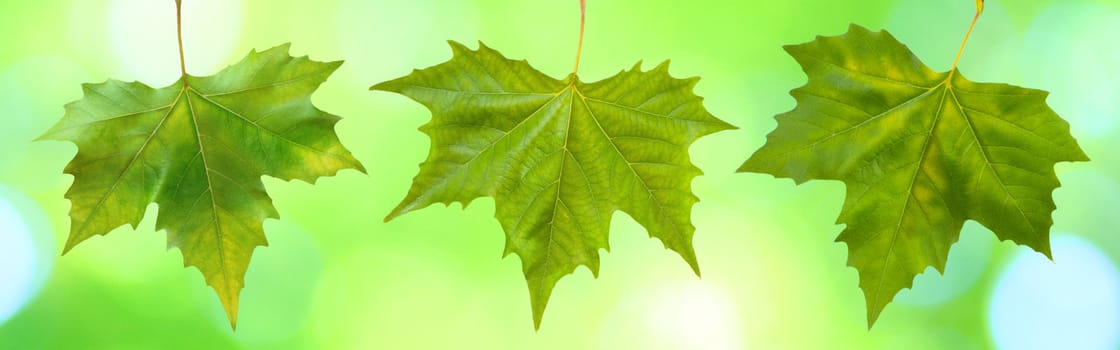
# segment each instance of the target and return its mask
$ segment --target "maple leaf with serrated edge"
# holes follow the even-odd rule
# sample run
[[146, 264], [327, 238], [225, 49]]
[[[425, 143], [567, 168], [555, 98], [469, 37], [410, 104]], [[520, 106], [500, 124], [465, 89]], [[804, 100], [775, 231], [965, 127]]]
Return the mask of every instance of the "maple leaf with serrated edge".
[[853, 24], [847, 34], [785, 47], [809, 76], [807, 84], [790, 92], [797, 101], [796, 109], [777, 116], [778, 125], [764, 144], [739, 170], [790, 178], [799, 184], [812, 179], [841, 180], [847, 187], [847, 196], [837, 223], [847, 225], [837, 240], [849, 246], [848, 264], [857, 269], [866, 300], [869, 327], [898, 291], [911, 287], [913, 278], [931, 265], [943, 274], [950, 246], [958, 240], [964, 220], [972, 219], [991, 229], [1002, 240], [1010, 240], [1050, 256], [1049, 231], [1055, 206], [1050, 194], [1060, 185], [1053, 168], [1056, 163], [1089, 160], [1070, 134], [1068, 124], [1045, 104], [1047, 92], [1008, 85], [970, 82], [955, 68], [946, 73], [936, 73], [923, 64], [910, 50], [885, 31], [873, 32]]
[[260, 179], [263, 174], [285, 180], [299, 179], [313, 184], [320, 176], [331, 176], [343, 169], [366, 170], [342, 145], [333, 131], [338, 117], [319, 110], [311, 102], [310, 96], [343, 62], [316, 62], [304, 57], [290, 57], [287, 44], [261, 52], [252, 52], [243, 60], [210, 77], [183, 76], [182, 80], [159, 90], [140, 83], [109, 80], [102, 84], [83, 84], [84, 99], [66, 105], [66, 113], [60, 121], [40, 138], [74, 142], [78, 147], [77, 154], [64, 171], [74, 176], [74, 183], [65, 196], [71, 200], [71, 231], [63, 252], [96, 235], [102, 235], [127, 223], [136, 229], [149, 202], [159, 204], [156, 230], [167, 230], [168, 246], [181, 249], [185, 266], [196, 266], [219, 297], [232, 327], [236, 328], [238, 298], [253, 249], [267, 244], [262, 225], [264, 219], [279, 217]]
[[528, 284], [535, 326], [539, 328], [541, 317], [555, 283], [582, 264], [598, 276], [599, 249], [608, 249], [609, 218], [616, 209], [627, 213], [669, 248], [677, 252], [699, 273], [691, 242], [694, 229], [689, 218], [692, 205], [699, 200], [690, 192], [691, 180], [702, 173], [689, 161], [688, 146], [700, 137], [734, 127], [712, 116], [702, 105], [702, 99], [691, 92], [698, 79], [675, 79], [668, 74], [668, 61], [651, 71], [641, 72], [640, 65], [599, 82], [584, 84], [573, 74], [561, 81], [533, 69], [526, 61], [513, 61], [480, 43], [478, 51], [450, 41], [454, 54], [452, 60], [370, 88], [402, 94], [430, 108], [432, 120], [420, 129], [431, 137], [431, 150], [406, 197], [385, 220], [437, 203], [469, 202], [480, 197], [494, 197], [497, 217], [507, 235], [505, 254], [519, 254]]

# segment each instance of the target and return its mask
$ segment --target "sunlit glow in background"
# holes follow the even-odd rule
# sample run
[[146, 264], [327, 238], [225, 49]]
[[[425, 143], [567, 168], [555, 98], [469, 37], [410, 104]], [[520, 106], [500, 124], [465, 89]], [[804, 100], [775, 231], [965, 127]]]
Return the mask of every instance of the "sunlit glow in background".
[[[113, 76], [126, 81], [138, 80], [154, 87], [163, 87], [177, 80], [180, 75], [180, 71], [175, 22], [175, 6], [172, 0], [113, 0], [109, 8], [108, 19], [110, 44], [123, 72]], [[234, 57], [245, 53], [234, 55], [233, 50], [240, 37], [242, 17], [242, 5], [240, 0], [192, 0], [183, 2], [183, 38], [187, 73], [197, 76], [207, 76], [236, 61]]]
[[[0, 282], [0, 324], [7, 320], [27, 302], [33, 290], [34, 276], [36, 269], [35, 249], [30, 234], [30, 230], [22, 219], [20, 214], [4, 197], [0, 196]], [[0, 190], [0, 195], [5, 193]]]
[[652, 290], [637, 290], [623, 298], [622, 302], [616, 307], [601, 333], [602, 338], [601, 349], [628, 347], [656, 350], [661, 349], [730, 350], [741, 349], [744, 343], [734, 300], [719, 287], [699, 281], [656, 287]]
[[1058, 236], [1052, 240], [1054, 262], [1037, 253], [1024, 251], [1012, 262], [1000, 278], [992, 294], [989, 312], [989, 322], [994, 340], [1001, 349], [1068, 349], [1097, 350], [1116, 349], [1120, 341], [1120, 273], [1113, 262], [1096, 247], [1085, 240], [1071, 236]]
[[[1092, 4], [1056, 2], [1042, 13], [1025, 33], [1024, 41], [1027, 49], [1019, 56], [1025, 68], [1025, 80], [1033, 87], [1048, 90], [1052, 93], [1048, 101], [1070, 123], [1075, 136], [1103, 137], [1110, 134], [1120, 122], [1120, 106], [1117, 102], [1120, 90], [1120, 46], [1112, 44], [1120, 30], [1120, 10], [1115, 6]], [[1093, 35], [1083, 35], [1079, 33], [1093, 33]]]
[[[348, 60], [353, 61], [364, 74], [403, 75], [409, 71], [393, 68], [407, 66], [432, 55], [450, 57], [451, 49], [445, 42], [450, 39], [457, 39], [473, 47], [479, 38], [475, 35], [476, 7], [460, 1], [430, 2], [426, 1], [364, 0], [344, 0], [337, 15], [338, 42]], [[431, 61], [420, 65], [433, 65], [439, 62]], [[399, 35], [405, 31], [409, 35]]]
[[8, 170], [15, 165], [16, 160], [23, 157], [29, 140], [23, 138], [29, 133], [31, 122], [31, 113], [29, 99], [20, 86], [20, 81], [11, 76], [18, 74], [13, 69], [0, 74], [0, 91], [4, 92], [0, 97], [0, 109], [4, 115], [4, 127], [0, 127], [0, 145], [3, 149], [11, 151], [12, 155], [5, 154], [4, 161], [0, 161], [0, 172]]
[[[559, 283], [540, 331], [534, 331], [519, 259], [500, 256], [504, 237], [490, 210], [433, 207], [384, 225], [379, 219], [402, 197], [431, 141], [414, 130], [430, 118], [429, 110], [402, 96], [366, 91], [370, 85], [449, 59], [448, 38], [475, 47], [482, 40], [514, 59], [525, 58], [550, 75], [560, 77], [571, 64], [577, 6], [506, 0], [326, 0], [311, 2], [276, 0], [184, 0], [184, 38], [188, 73], [209, 76], [248, 53], [291, 40], [295, 54], [348, 62], [312, 96], [318, 106], [341, 117], [339, 137], [372, 170], [369, 177], [347, 171], [313, 186], [276, 181], [267, 188], [283, 219], [265, 223], [271, 247], [258, 249], [246, 278], [237, 333], [230, 330], [215, 296], [196, 269], [182, 269], [178, 250], [165, 251], [165, 233], [153, 231], [157, 206], [152, 205], [139, 229], [124, 227], [87, 241], [63, 258], [54, 245], [68, 234], [70, 204], [63, 196], [74, 178], [61, 172], [76, 148], [67, 142], [29, 142], [61, 117], [65, 104], [81, 97], [80, 84], [115, 79], [163, 87], [179, 78], [173, 0], [70, 0], [66, 1], [0, 1], [0, 31], [25, 39], [0, 50], [0, 317], [0, 348], [280, 348], [689, 349], [948, 349], [1117, 348], [1120, 318], [1114, 212], [1120, 174], [1111, 159], [1120, 124], [1120, 45], [1113, 44], [1120, 29], [1120, 8], [1115, 0], [1044, 0], [990, 2], [959, 67], [969, 79], [1007, 83], [1050, 91], [1049, 104], [1065, 119], [1094, 162], [1057, 166], [1063, 187], [1056, 191], [1055, 230], [1073, 231], [1093, 242], [1067, 236], [1054, 240], [1055, 263], [1025, 247], [997, 242], [990, 231], [970, 221], [951, 251], [944, 277], [930, 269], [895, 299], [876, 328], [867, 332], [856, 270], [844, 266], [848, 248], [832, 241], [843, 227], [832, 224], [843, 200], [843, 186], [821, 180], [800, 186], [766, 176], [730, 174], [775, 124], [772, 116], [794, 107], [788, 91], [803, 83], [806, 75], [779, 46], [842, 33], [849, 22], [890, 31], [937, 71], [947, 70], [974, 9], [971, 1], [885, 0], [767, 2], [764, 11], [727, 11], [744, 7], [741, 0], [715, 0], [696, 7], [672, 2], [596, 1], [589, 5], [589, 30], [580, 74], [587, 82], [603, 78], [641, 59], [647, 67], [671, 57], [675, 75], [701, 75], [697, 88], [708, 110], [742, 129], [705, 138], [690, 151], [704, 174], [693, 183], [702, 202], [694, 207], [695, 239], [704, 278], [669, 273], [687, 267], [638, 226], [612, 226], [611, 253], [603, 253], [603, 276], [595, 280], [583, 269]], [[389, 195], [349, 195], [373, 187]]]

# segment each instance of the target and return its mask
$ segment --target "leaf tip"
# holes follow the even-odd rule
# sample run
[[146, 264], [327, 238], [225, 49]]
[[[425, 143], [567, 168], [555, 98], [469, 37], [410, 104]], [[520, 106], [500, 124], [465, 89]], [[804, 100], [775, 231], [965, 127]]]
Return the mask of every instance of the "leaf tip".
[[[453, 56], [457, 56], [471, 51], [473, 51], [465, 45], [457, 41], [453, 40], [448, 40], [448, 45], [452, 48]], [[480, 49], [482, 46], [481, 41], [479, 41]]]
[[696, 255], [693, 248], [689, 245], [683, 249], [673, 249], [678, 251], [678, 252], [686, 262], [697, 277], [701, 277], [701, 272]]
[[396, 84], [399, 79], [392, 80], [381, 82], [371, 86], [368, 91], [377, 91], [394, 92], [398, 92], [398, 90], [394, 88]]
[[[861, 34], [865, 33], [869, 33], [872, 31], [871, 30], [854, 22], [850, 22], [848, 30], [848, 33], [856, 32], [860, 32]], [[880, 30], [880, 32], [885, 32], [885, 30]]]
[[36, 142], [47, 141], [56, 140], [52, 137], [53, 133], [53, 128], [46, 131], [40, 135], [31, 140], [31, 142]]
[[543, 317], [544, 309], [544, 305], [540, 305], [539, 309], [535, 302], [534, 302], [532, 306], [534, 331], [539, 332], [541, 325]]
[[1048, 242], [1038, 251], [1042, 254], [1049, 260], [1053, 262], [1055, 261], [1049, 242]]
[[880, 316], [881, 310], [874, 310], [870, 308], [868, 309], [867, 320], [867, 327], [868, 331], [872, 330], [872, 329], [878, 318]]
[[757, 151], [749, 157], [736, 171], [736, 173], [764, 173], [765, 171], [763, 167], [759, 165], [758, 155], [758, 151]]
[[68, 243], [67, 243], [62, 250], [60, 256], [64, 256], [70, 252], [74, 246]]
[[750, 172], [749, 165], [749, 160], [748, 160], [738, 167], [734, 172], [735, 173], [746, 173]]
[[[644, 60], [639, 60], [632, 66], [630, 70], [632, 71], [639, 72], [644, 62]], [[626, 71], [624, 70], [623, 70], [624, 72]]]
[[66, 255], [74, 248], [85, 239], [77, 239], [75, 232], [72, 231], [63, 247], [61, 255]]
[[788, 44], [782, 46], [783, 51], [784, 51], [788, 54], [792, 55], [796, 55], [795, 51], [803, 44]]
[[739, 130], [738, 126], [732, 124], [721, 119], [716, 118], [718, 125], [715, 127], [719, 130], [716, 131], [718, 131]]
[[239, 291], [233, 293], [230, 295], [225, 295], [220, 292], [218, 293], [219, 298], [231, 327], [232, 330], [236, 331], [238, 319], [239, 297]]
[[694, 257], [692, 260], [688, 262], [689, 265], [692, 270], [697, 277], [698, 278], [702, 278], [702, 274], [699, 266], [698, 263]]
[[531, 277], [526, 273], [526, 281], [529, 288], [530, 304], [533, 315], [534, 329], [539, 331], [547, 305], [556, 282], [556, 278], [547, 276]]
[[387, 223], [400, 216], [408, 212], [410, 210], [405, 208], [405, 204], [401, 203], [388, 214], [383, 218], [383, 223]]
[[351, 155], [350, 156], [350, 168], [359, 171], [359, 172], [368, 176], [369, 174], [367, 170], [360, 160], [358, 160]]

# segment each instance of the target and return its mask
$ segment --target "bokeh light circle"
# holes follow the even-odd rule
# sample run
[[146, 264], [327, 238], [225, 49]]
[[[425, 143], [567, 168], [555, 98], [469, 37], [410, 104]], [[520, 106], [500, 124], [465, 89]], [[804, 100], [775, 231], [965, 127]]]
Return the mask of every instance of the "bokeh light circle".
[[29, 297], [35, 267], [34, 252], [30, 237], [30, 231], [14, 208], [0, 197], [0, 280], [5, 281], [4, 288], [0, 288], [0, 323], [4, 322], [23, 306]]
[[1092, 350], [1116, 349], [1120, 342], [1120, 274], [1112, 261], [1098, 248], [1085, 240], [1071, 236], [1058, 236], [1052, 240], [1053, 262], [1034, 252], [1022, 252], [1014, 260], [999, 279], [991, 297], [988, 322], [995, 344], [1001, 349], [1029, 350], [1034, 349], [1071, 349]]
[[646, 349], [667, 349], [726, 350], [742, 349], [745, 343], [741, 329], [742, 324], [738, 317], [736, 302], [720, 288], [704, 281], [682, 282], [637, 291], [623, 299], [604, 320], [601, 332], [601, 349], [629, 348]]
[[1024, 49], [1020, 55], [1024, 68], [1024, 80], [1028, 86], [1043, 88], [1052, 92], [1048, 100], [1049, 104], [1069, 122], [1075, 136], [1103, 137], [1110, 134], [1120, 123], [1120, 104], [1115, 103], [1120, 92], [1120, 66], [1120, 46], [1106, 44], [1115, 42], [1116, 33], [1120, 33], [1120, 10], [1105, 5], [1069, 2], [1055, 2], [1035, 19], [1025, 34]]
[[[962, 39], [975, 12], [974, 4], [966, 1], [899, 0], [892, 11], [889, 21], [885, 28], [907, 46], [926, 64], [937, 72], [949, 71]], [[966, 77], [975, 81], [998, 81], [1012, 83], [1020, 76], [1020, 67], [1006, 62], [1014, 62], [1021, 53], [1021, 36], [1007, 12], [999, 2], [989, 2], [986, 6], [983, 16], [972, 35], [960, 62], [959, 68]], [[942, 20], [931, 21], [930, 16], [933, 12]]]
[[26, 305], [44, 284], [50, 271], [53, 254], [53, 238], [42, 211], [29, 199], [0, 185], [0, 281], [4, 282], [0, 290], [0, 325], [5, 322]]
[[86, 78], [87, 73], [71, 60], [57, 55], [35, 55], [23, 59], [6, 67], [0, 74], [0, 109], [4, 114], [3, 125], [0, 129], [0, 149], [3, 153], [3, 161], [0, 161], [0, 177], [11, 179], [26, 176], [35, 180], [21, 182], [18, 187], [25, 191], [32, 191], [28, 186], [55, 186], [55, 184], [41, 181], [39, 177], [29, 174], [28, 163], [35, 162], [37, 152], [43, 149], [35, 146], [32, 141], [64, 115], [63, 103], [80, 96], [81, 90], [78, 84]]
[[[180, 72], [176, 28], [175, 6], [173, 1], [131, 0], [113, 0], [108, 10], [108, 31], [110, 46], [125, 73], [116, 76], [123, 80], [138, 80], [155, 87], [167, 86], [179, 78]], [[211, 75], [229, 64], [231, 54], [239, 39], [242, 22], [242, 2], [238, 0], [192, 0], [183, 2], [183, 35], [186, 69], [189, 74], [199, 76]]]
[[[451, 49], [445, 42], [450, 39], [457, 40], [473, 46], [478, 41], [476, 23], [477, 9], [473, 2], [421, 0], [407, 1], [383, 0], [345, 0], [338, 6], [339, 10], [336, 19], [339, 45], [348, 61], [357, 69], [361, 69], [361, 76], [387, 79], [406, 74], [413, 68], [436, 64], [451, 57]], [[408, 35], [397, 35], [403, 31], [407, 31]]]
[[0, 108], [5, 115], [4, 126], [0, 128], [0, 146], [4, 151], [4, 158], [0, 165], [0, 174], [8, 171], [23, 159], [31, 133], [31, 120], [32, 114], [28, 96], [18, 81], [12, 78], [8, 72], [0, 76], [0, 103]]

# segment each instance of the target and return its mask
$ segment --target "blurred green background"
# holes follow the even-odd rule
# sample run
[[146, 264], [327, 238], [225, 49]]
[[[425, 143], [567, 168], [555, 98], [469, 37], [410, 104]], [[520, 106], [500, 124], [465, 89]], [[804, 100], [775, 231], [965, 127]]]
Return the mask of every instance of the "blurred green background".
[[564, 77], [572, 67], [578, 24], [577, 0], [318, 0], [184, 0], [184, 32], [188, 73], [209, 76], [250, 51], [293, 41], [293, 54], [347, 62], [312, 98], [320, 108], [345, 118], [337, 126], [341, 139], [370, 170], [369, 177], [350, 170], [313, 185], [264, 180], [283, 219], [264, 224], [272, 246], [256, 250], [242, 296], [239, 329], [232, 333], [215, 296], [195, 269], [183, 269], [179, 250], [165, 250], [165, 234], [153, 231], [155, 205], [136, 231], [125, 226], [58, 256], [70, 223], [64, 194], [73, 179], [61, 171], [77, 150], [71, 143], [30, 141], [61, 117], [65, 103], [81, 98], [80, 84], [112, 78], [163, 87], [178, 79], [173, 0], [0, 1], [0, 270], [0, 349], [74, 348], [87, 349], [827, 349], [1116, 349], [1120, 343], [1120, 241], [1115, 236], [1120, 220], [1120, 101], [1120, 0], [990, 0], [960, 65], [972, 80], [1003, 82], [1051, 91], [1049, 102], [1067, 121], [1093, 162], [1057, 165], [1064, 186], [1055, 192], [1054, 263], [1028, 249], [997, 240], [987, 229], [970, 221], [950, 255], [946, 277], [929, 270], [887, 309], [874, 329], [868, 332], [855, 270], [845, 267], [846, 247], [833, 241], [844, 189], [839, 182], [812, 182], [795, 188], [792, 181], [732, 172], [776, 125], [772, 117], [795, 106], [787, 92], [807, 79], [781, 46], [845, 32], [849, 22], [889, 30], [935, 70], [947, 71], [974, 10], [972, 0], [705, 0], [681, 1], [589, 0], [587, 34], [580, 74], [587, 81], [600, 80], [643, 59], [648, 67], [671, 57], [674, 76], [703, 76], [696, 90], [712, 113], [742, 128], [703, 139], [691, 148], [695, 163], [707, 173], [693, 183], [701, 202], [692, 211], [703, 279], [623, 213], [616, 214], [598, 281], [584, 268], [559, 283], [540, 331], [533, 331], [527, 294], [517, 257], [501, 258], [504, 237], [487, 198], [467, 208], [434, 206], [383, 225], [381, 219], [403, 195], [428, 149], [428, 137], [414, 130], [431, 117], [425, 108], [401, 96], [367, 91], [368, 86], [450, 58], [447, 38], [473, 44], [480, 40], [555, 77]]

